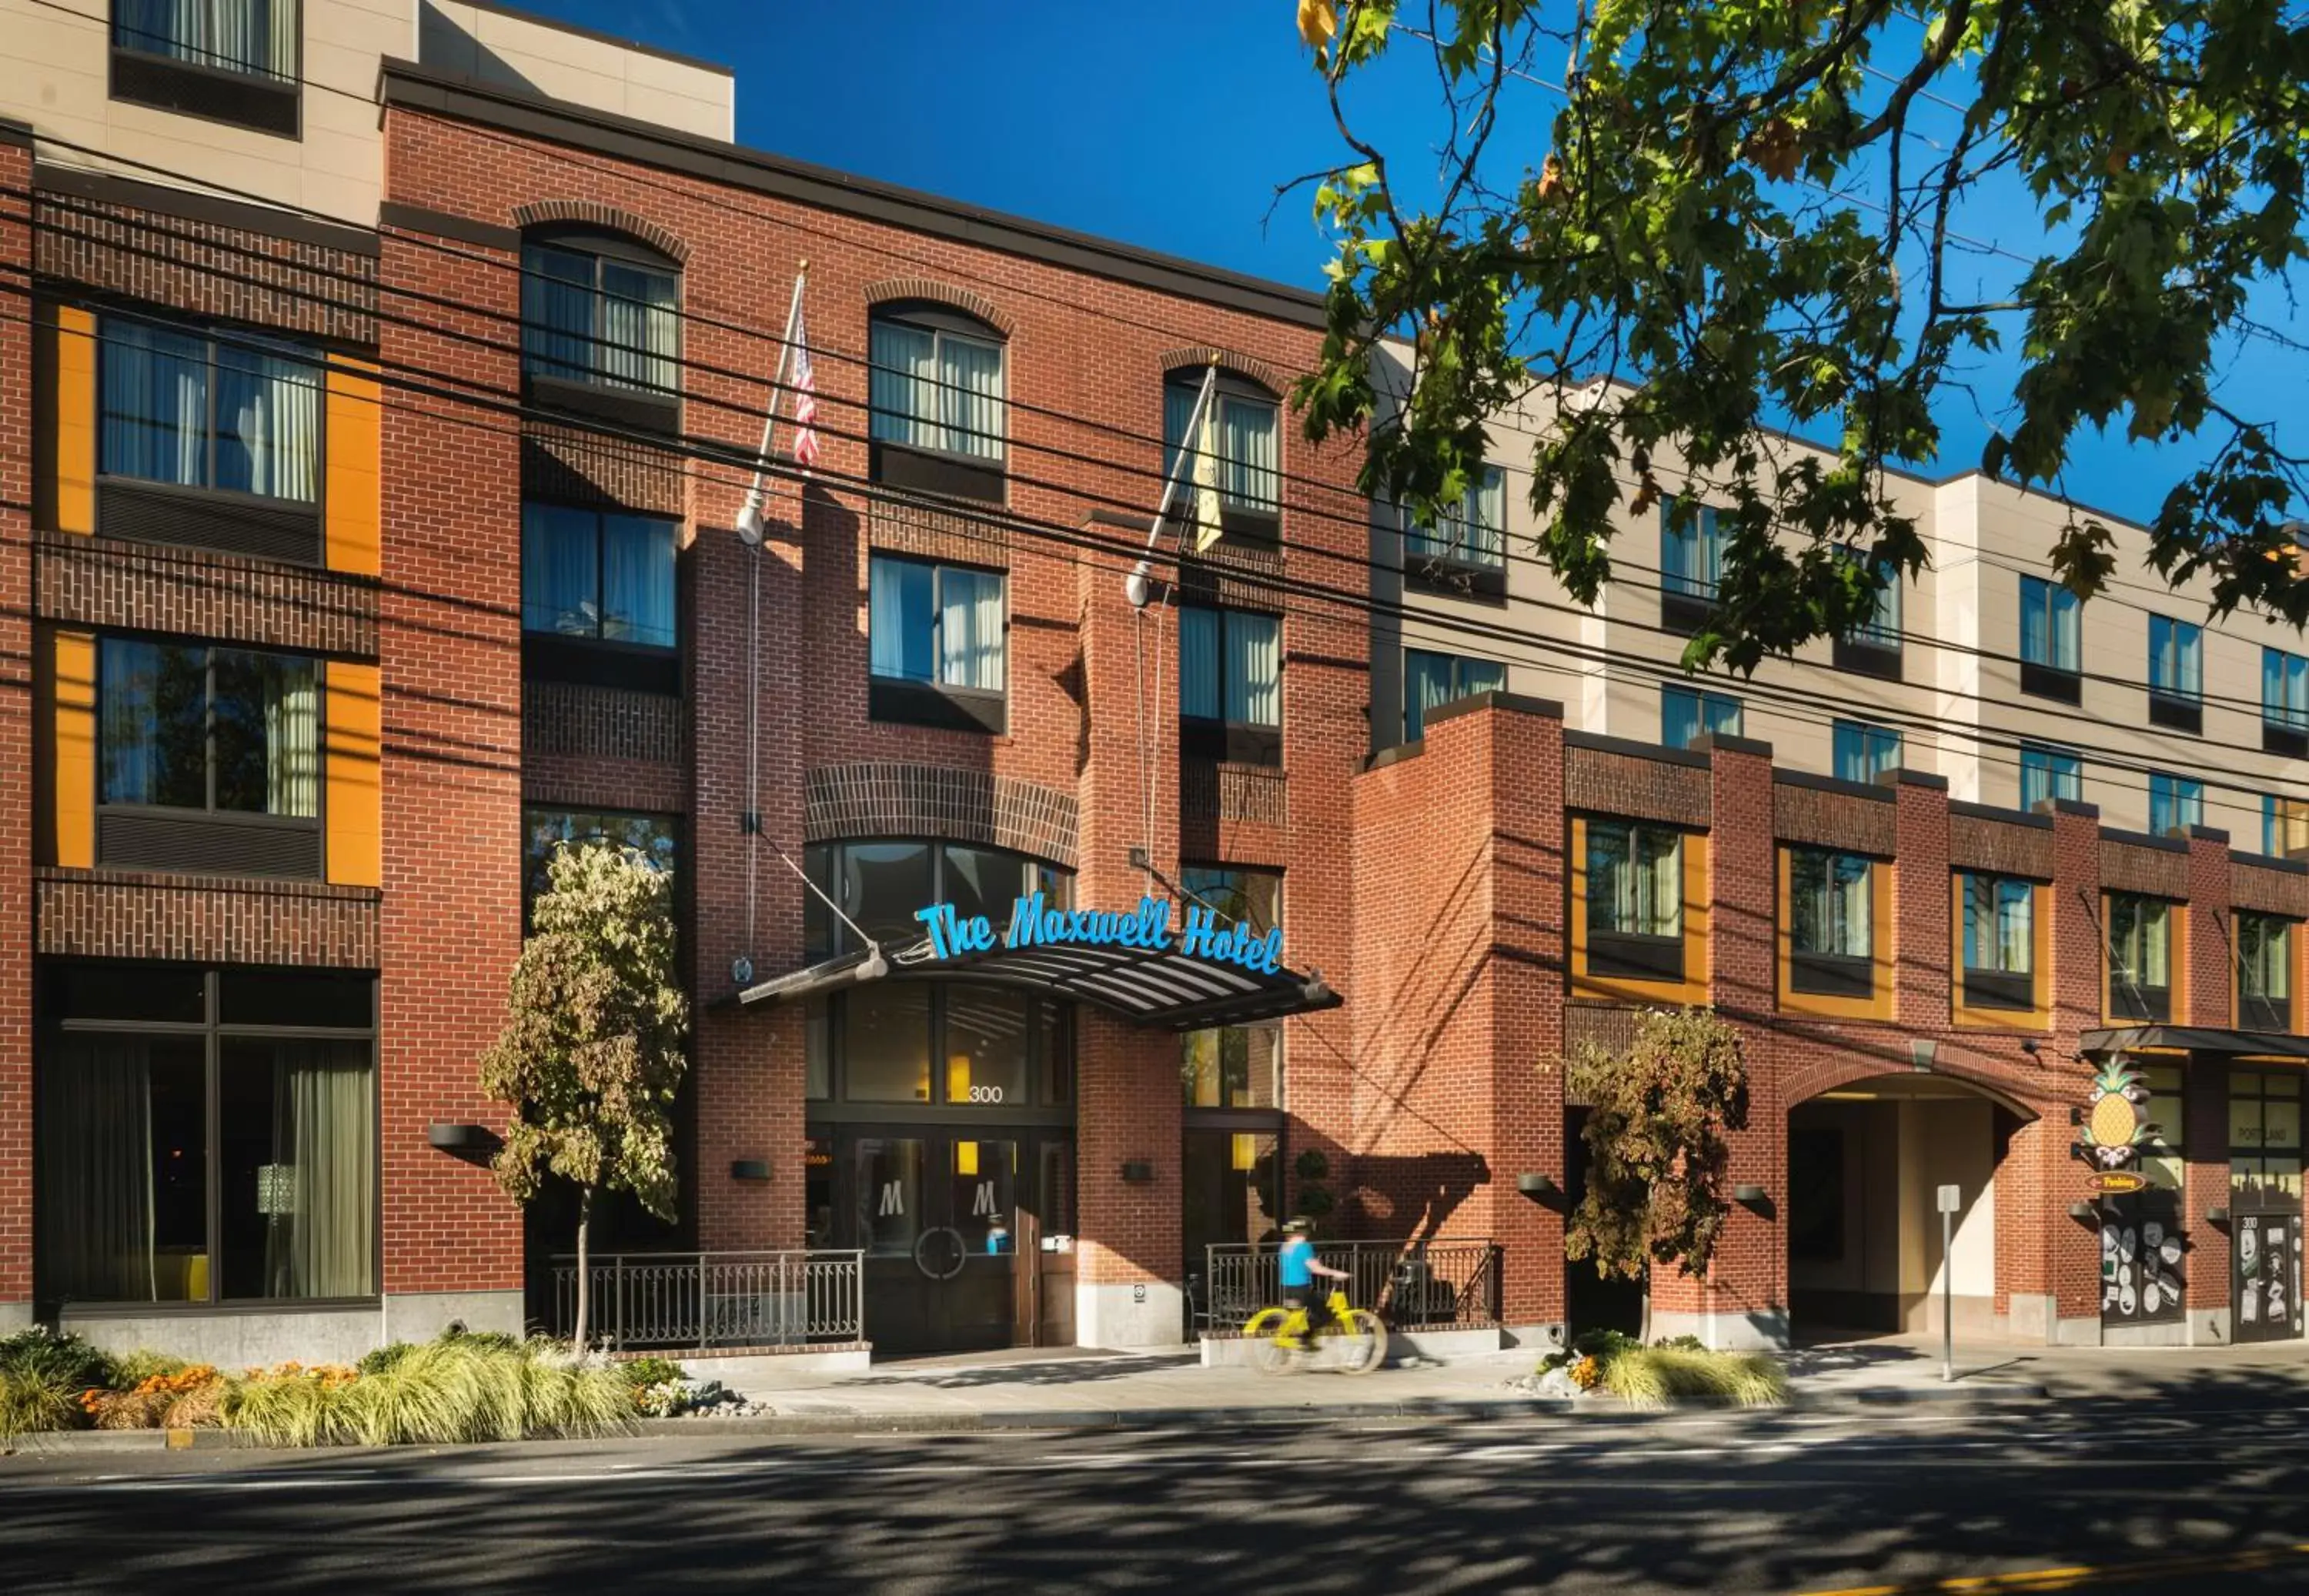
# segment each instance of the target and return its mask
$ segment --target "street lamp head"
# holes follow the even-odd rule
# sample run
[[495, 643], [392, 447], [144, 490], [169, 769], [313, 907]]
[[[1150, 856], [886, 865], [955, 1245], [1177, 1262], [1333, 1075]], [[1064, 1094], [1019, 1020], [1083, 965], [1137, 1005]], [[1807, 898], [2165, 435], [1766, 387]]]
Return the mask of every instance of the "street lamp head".
[[736, 529], [742, 542], [748, 547], [759, 547], [764, 539], [764, 521], [761, 505], [750, 496], [739, 511], [736, 522]]

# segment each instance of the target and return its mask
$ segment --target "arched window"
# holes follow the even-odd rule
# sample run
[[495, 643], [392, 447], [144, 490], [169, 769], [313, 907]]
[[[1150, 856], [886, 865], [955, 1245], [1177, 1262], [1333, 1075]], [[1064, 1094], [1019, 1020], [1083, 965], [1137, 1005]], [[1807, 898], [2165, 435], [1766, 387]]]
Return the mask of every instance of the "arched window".
[[999, 332], [974, 317], [940, 305], [904, 300], [875, 307], [869, 325], [871, 470], [876, 480], [931, 492], [1000, 503], [1004, 496], [1007, 424], [1006, 349]]
[[533, 386], [558, 399], [566, 387], [608, 389], [642, 395], [663, 404], [679, 393], [679, 266], [662, 253], [627, 236], [596, 229], [557, 225], [531, 229], [523, 237], [522, 302], [523, 371]]
[[[1217, 481], [1224, 529], [1228, 537], [1273, 543], [1280, 537], [1279, 404], [1276, 395], [1259, 384], [1223, 368], [1219, 372], [1205, 430], [1218, 458]], [[1206, 368], [1182, 367], [1170, 373], [1164, 384], [1165, 470], [1180, 470], [1182, 450], [1191, 453], [1196, 445], [1188, 436]], [[1193, 481], [1193, 460], [1185, 460], [1182, 484]]]

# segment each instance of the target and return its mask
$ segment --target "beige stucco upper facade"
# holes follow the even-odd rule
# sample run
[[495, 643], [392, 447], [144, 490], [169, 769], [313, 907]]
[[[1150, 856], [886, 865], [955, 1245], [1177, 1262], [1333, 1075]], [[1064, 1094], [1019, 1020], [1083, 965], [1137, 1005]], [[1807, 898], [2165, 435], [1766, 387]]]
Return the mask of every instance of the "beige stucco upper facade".
[[[1611, 550], [1615, 578], [1591, 608], [1576, 603], [1535, 554], [1539, 523], [1530, 506], [1529, 453], [1549, 415], [1539, 400], [1491, 426], [1491, 460], [1507, 474], [1507, 582], [1504, 600], [1450, 595], [1404, 576], [1401, 519], [1389, 505], [1373, 508], [1373, 582], [1403, 608], [1375, 622], [1372, 725], [1377, 747], [1401, 738], [1405, 649], [1422, 649], [1506, 662], [1510, 690], [1561, 701], [1572, 728], [1650, 743], [1663, 737], [1662, 687], [1698, 687], [1739, 699], [1743, 735], [1770, 743], [1781, 765], [1833, 774], [1834, 725], [1841, 719], [1898, 730], [1903, 764], [1947, 777], [1953, 798], [2004, 807], [2019, 805], [2021, 746], [2040, 745], [2082, 756], [2083, 794], [2114, 828], [2147, 830], [2152, 771], [2203, 782], [2204, 824], [2226, 829], [2238, 849], [2261, 848], [2265, 794], [2309, 799], [2309, 763], [2263, 751], [2261, 681], [2263, 646], [2309, 655], [2309, 641], [2288, 624], [2246, 613], [2213, 621], [2205, 581], [2171, 587], [2148, 565], [2146, 529], [2099, 513], [2114, 536], [2116, 566], [2104, 593], [2080, 608], [2080, 697], [2074, 704], [2022, 691], [2019, 661], [2022, 578], [2050, 575], [2050, 553], [2068, 512], [2057, 501], [1968, 472], [1938, 483], [1896, 474], [1886, 487], [1899, 510], [1917, 520], [1930, 563], [1903, 591], [1898, 680], [1836, 669], [1834, 645], [1820, 641], [1743, 678], [1685, 674], [1679, 660], [1686, 638], [1662, 625], [1660, 513], [1621, 517]], [[2149, 711], [2150, 616], [2201, 625], [2202, 734], [2151, 725]], [[1399, 350], [1380, 357], [1381, 391], [1399, 391], [1405, 376]], [[1773, 446], [1802, 453], [1807, 445], [1775, 439]]]
[[377, 83], [383, 60], [405, 59], [705, 137], [727, 141], [734, 132], [734, 79], [723, 69], [467, 0], [304, 0], [294, 29], [296, 59], [281, 63], [280, 77], [296, 91], [292, 132], [261, 132], [221, 117], [142, 103], [116, 82], [114, 30], [104, 7], [85, 14], [30, 0], [0, 0], [0, 25], [7, 29], [9, 71], [0, 73], [0, 116], [29, 124], [39, 137], [40, 160], [189, 187], [364, 227], [376, 223], [383, 177]]

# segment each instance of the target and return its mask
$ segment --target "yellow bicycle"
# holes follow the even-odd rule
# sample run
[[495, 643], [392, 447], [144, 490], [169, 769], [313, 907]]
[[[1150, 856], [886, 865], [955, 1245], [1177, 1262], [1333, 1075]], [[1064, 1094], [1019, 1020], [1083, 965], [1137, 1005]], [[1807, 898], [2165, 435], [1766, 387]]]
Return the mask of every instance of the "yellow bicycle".
[[1272, 1374], [1325, 1366], [1348, 1375], [1368, 1374], [1385, 1359], [1388, 1333], [1376, 1314], [1351, 1307], [1344, 1291], [1334, 1288], [1327, 1299], [1332, 1322], [1310, 1338], [1305, 1309], [1272, 1307], [1262, 1309], [1244, 1324], [1242, 1334], [1252, 1345], [1254, 1364], [1261, 1372]]

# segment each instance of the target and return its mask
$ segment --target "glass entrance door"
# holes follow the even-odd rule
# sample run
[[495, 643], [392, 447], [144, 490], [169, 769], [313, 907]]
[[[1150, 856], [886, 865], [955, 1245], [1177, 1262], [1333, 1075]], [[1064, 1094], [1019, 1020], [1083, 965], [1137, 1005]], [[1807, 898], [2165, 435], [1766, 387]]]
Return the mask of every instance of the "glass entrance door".
[[848, 1176], [836, 1193], [833, 1230], [851, 1237], [864, 1254], [865, 1333], [878, 1352], [930, 1352], [983, 1350], [1014, 1345], [1018, 1257], [1015, 1240], [1021, 1208], [1042, 1212], [1037, 1171], [1053, 1150], [1065, 1151], [1066, 1139], [996, 1127], [860, 1126], [839, 1135], [835, 1161]]

